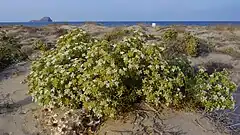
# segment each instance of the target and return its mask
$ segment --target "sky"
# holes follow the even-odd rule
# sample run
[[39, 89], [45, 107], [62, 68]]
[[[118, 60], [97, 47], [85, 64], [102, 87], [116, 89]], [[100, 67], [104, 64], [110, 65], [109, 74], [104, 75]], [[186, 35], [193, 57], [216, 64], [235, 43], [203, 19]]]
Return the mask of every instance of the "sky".
[[30, 20], [39, 19], [45, 16], [49, 16], [55, 21], [240, 21], [240, 0], [1, 0], [0, 7], [0, 22], [25, 22]]

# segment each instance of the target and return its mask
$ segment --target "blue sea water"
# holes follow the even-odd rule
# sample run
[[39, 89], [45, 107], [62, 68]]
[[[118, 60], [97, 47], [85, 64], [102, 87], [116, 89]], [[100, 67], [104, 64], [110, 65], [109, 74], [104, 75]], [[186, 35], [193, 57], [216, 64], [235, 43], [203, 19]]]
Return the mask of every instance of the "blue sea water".
[[[93, 22], [100, 25], [109, 26], [128, 26], [140, 24], [147, 24], [151, 25], [152, 23], [156, 23], [156, 25], [164, 26], [173, 25], [194, 25], [201, 26], [218, 25], [240, 25], [240, 21], [111, 21], [103, 22], [105, 21], [101, 21], [97, 22]], [[31, 26], [35, 27], [40, 26], [44, 26], [52, 24], [60, 24], [77, 25], [81, 25], [87, 22], [81, 22], [0, 22], [0, 26], [9, 26], [16, 25]]]

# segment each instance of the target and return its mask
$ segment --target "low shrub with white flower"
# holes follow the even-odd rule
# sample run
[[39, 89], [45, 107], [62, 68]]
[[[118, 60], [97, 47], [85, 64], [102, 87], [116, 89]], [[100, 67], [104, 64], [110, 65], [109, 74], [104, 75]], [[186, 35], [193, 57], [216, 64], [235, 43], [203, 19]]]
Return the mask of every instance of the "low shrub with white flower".
[[84, 108], [98, 117], [113, 117], [131, 107], [140, 100], [159, 106], [161, 105], [173, 107], [186, 107], [187, 104], [192, 103], [191, 106], [204, 108], [208, 110], [232, 108], [234, 103], [231, 94], [236, 89], [236, 85], [229, 79], [226, 71], [222, 72], [216, 72], [210, 75], [201, 70], [195, 73], [188, 60], [180, 57], [172, 59], [168, 59], [162, 56], [165, 50], [161, 45], [151, 44], [147, 43], [148, 35], [134, 30], [130, 37], [126, 37], [122, 40], [115, 43], [102, 39], [95, 39], [91, 37], [84, 31], [80, 29], [77, 29], [59, 38], [55, 49], [47, 52], [40, 58], [32, 63], [31, 72], [28, 77], [29, 91], [35, 101], [44, 106], [66, 107], [74, 109]]
[[210, 75], [207, 74], [205, 69], [204, 68], [200, 68], [200, 70], [196, 76], [195, 77], [195, 85], [192, 89], [197, 92], [196, 98], [199, 98], [200, 103], [204, 106], [207, 111], [211, 111], [216, 110], [233, 108], [234, 106], [234, 101], [232, 95], [232, 93], [236, 90], [236, 86], [233, 82], [229, 81], [229, 77], [228, 79], [229, 74], [230, 73], [225, 70], [224, 70], [220, 72], [215, 72]]

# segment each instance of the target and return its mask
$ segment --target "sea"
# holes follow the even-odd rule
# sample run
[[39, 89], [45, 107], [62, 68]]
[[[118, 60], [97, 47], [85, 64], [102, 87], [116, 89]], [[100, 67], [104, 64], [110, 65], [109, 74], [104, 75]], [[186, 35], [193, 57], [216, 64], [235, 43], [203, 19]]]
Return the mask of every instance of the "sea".
[[106, 21], [90, 22], [80, 21], [78, 22], [0, 22], [0, 26], [11, 26], [15, 25], [30, 26], [34, 27], [50, 25], [55, 24], [75, 25], [76, 26], [81, 25], [87, 23], [94, 23], [100, 25], [112, 27], [117, 26], [129, 26], [133, 25], [142, 24], [150, 25], [153, 23], [160, 26], [179, 25], [185, 25], [189, 26], [190, 25], [201, 26], [220, 25], [240, 25], [240, 21]]

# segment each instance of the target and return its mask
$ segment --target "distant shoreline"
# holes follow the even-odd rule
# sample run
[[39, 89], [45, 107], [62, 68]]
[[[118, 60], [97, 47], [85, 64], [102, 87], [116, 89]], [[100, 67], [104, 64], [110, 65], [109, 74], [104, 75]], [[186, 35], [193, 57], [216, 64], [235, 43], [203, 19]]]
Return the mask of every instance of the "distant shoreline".
[[112, 26], [129, 26], [141, 24], [151, 25], [152, 23], [156, 23], [156, 25], [161, 26], [177, 25], [196, 26], [202, 26], [221, 25], [240, 25], [240, 21], [55, 21], [51, 22], [0, 22], [0, 26], [9, 26], [16, 25], [31, 26], [35, 26], [33, 27], [39, 26], [43, 26], [55, 24], [66, 25], [77, 25], [75, 26], [82, 25], [88, 23], [97, 24], [95, 25]]

